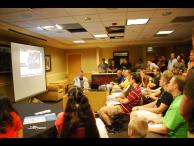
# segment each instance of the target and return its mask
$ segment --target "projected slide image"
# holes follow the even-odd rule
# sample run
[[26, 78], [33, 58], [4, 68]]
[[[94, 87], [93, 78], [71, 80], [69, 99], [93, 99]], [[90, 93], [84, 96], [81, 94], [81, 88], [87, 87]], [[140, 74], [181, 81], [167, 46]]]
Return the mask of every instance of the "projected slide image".
[[34, 76], [43, 74], [42, 73], [42, 56], [40, 51], [33, 50], [21, 49], [20, 50], [20, 73], [21, 77]]

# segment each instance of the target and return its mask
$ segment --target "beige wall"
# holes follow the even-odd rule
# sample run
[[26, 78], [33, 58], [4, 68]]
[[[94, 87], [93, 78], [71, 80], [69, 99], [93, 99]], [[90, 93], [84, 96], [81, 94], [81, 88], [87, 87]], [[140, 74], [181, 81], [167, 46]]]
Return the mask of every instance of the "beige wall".
[[68, 55], [76, 54], [80, 54], [81, 56], [81, 68], [85, 73], [85, 74], [88, 78], [90, 81], [91, 77], [91, 73], [93, 72], [97, 72], [97, 64], [96, 49], [78, 49], [74, 50], [65, 50], [65, 56], [66, 60], [65, 69], [67, 72], [68, 75]]
[[46, 72], [46, 75], [47, 83], [52, 82], [57, 80], [61, 80], [65, 78], [67, 73], [66, 72], [66, 61], [65, 52], [64, 50], [50, 47], [45, 47], [45, 55], [51, 55], [51, 70], [50, 72]]

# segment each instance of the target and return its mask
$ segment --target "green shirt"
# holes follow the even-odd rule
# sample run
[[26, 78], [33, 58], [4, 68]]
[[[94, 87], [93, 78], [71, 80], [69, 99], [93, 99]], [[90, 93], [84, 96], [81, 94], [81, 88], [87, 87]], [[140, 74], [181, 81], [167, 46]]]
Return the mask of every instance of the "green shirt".
[[164, 117], [163, 122], [166, 128], [167, 127], [169, 130], [168, 137], [171, 138], [186, 138], [187, 136], [188, 125], [181, 115], [180, 114], [179, 109], [180, 111], [180, 104], [182, 99], [182, 95], [180, 95], [176, 97], [175, 98], [171, 104]]

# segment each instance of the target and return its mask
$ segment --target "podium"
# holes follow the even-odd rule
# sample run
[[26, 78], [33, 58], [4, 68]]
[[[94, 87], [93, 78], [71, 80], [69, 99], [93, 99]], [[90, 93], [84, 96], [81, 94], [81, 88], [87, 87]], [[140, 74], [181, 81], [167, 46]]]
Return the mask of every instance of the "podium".
[[108, 84], [116, 79], [117, 75], [116, 73], [92, 73], [91, 77], [92, 81], [91, 83], [92, 85], [96, 85], [100, 86], [101, 85]]

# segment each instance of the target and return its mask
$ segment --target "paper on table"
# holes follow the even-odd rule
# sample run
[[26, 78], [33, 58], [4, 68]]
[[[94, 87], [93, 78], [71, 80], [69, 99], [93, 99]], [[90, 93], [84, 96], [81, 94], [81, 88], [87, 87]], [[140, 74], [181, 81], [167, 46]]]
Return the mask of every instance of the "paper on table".
[[51, 113], [51, 114], [40, 115], [34, 116], [26, 116], [24, 119], [23, 125], [31, 124], [43, 122], [49, 121], [53, 121], [56, 120], [56, 114], [55, 113]]
[[52, 114], [46, 114], [44, 115], [46, 119], [46, 121], [52, 121], [56, 120], [56, 114], [54, 113], [50, 113]]
[[24, 118], [23, 126], [24, 125], [31, 124], [43, 122], [46, 122], [46, 120], [45, 116], [41, 115], [37, 116], [28, 116]]

